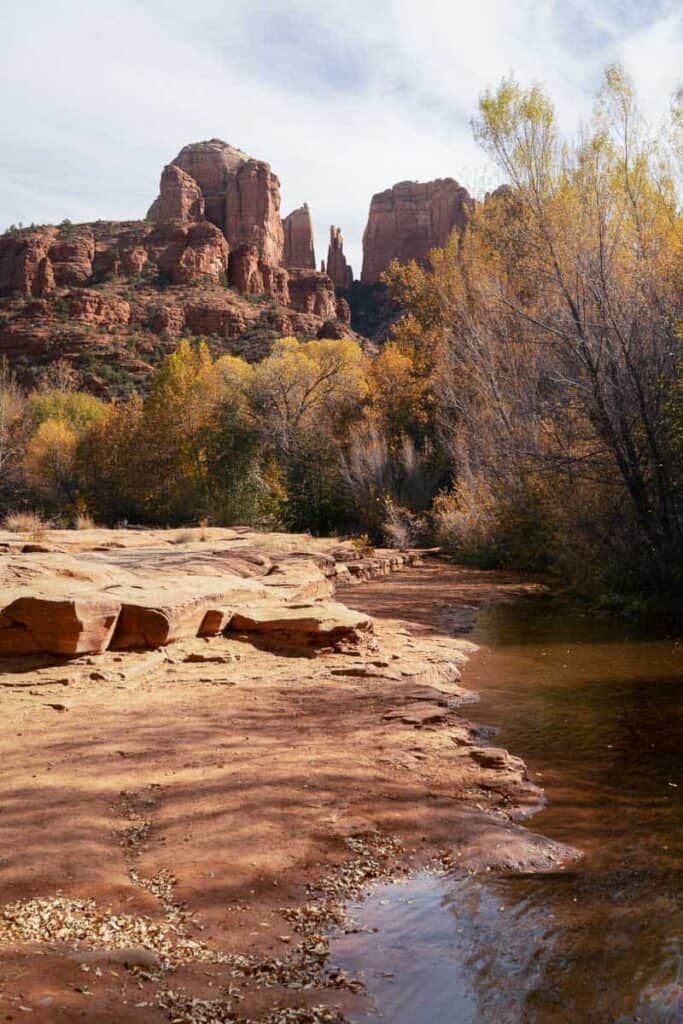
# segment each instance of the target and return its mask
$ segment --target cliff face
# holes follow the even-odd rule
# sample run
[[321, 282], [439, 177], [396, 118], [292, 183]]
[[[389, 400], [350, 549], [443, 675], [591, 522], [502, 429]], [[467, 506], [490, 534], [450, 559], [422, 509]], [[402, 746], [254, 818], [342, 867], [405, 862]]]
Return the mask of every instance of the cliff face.
[[147, 220], [158, 222], [173, 219], [188, 221], [202, 220], [205, 216], [205, 198], [197, 181], [180, 167], [174, 164], [168, 164], [162, 172], [160, 183], [160, 194], [148, 212]]
[[312, 222], [308, 206], [305, 202], [303, 206], [293, 211], [283, 220], [284, 240], [284, 265], [289, 268], [305, 268], [315, 270], [316, 266]]
[[416, 261], [424, 264], [430, 249], [444, 245], [454, 229], [463, 230], [474, 203], [467, 190], [450, 177], [426, 183], [402, 182], [372, 197], [367, 225], [363, 237], [363, 263], [361, 281], [365, 284], [375, 284], [393, 258], [403, 262]]
[[[227, 184], [230, 177], [235, 174], [240, 166], [250, 160], [247, 154], [217, 138], [206, 141], [190, 144], [182, 148], [179, 154], [172, 160], [171, 164], [183, 170], [198, 186], [204, 199], [206, 217], [226, 234], [226, 204]], [[149, 211], [148, 218], [152, 215], [154, 207]]]
[[229, 351], [255, 359], [265, 355], [273, 338], [292, 333], [304, 336], [343, 337], [353, 329], [381, 340], [399, 312], [377, 280], [391, 259], [424, 261], [431, 248], [444, 245], [453, 229], [463, 230], [474, 201], [452, 178], [426, 183], [403, 182], [373, 197], [364, 237], [363, 284], [353, 281], [340, 228], [332, 226], [326, 264], [316, 271], [311, 213], [305, 204], [281, 220], [279, 180], [268, 165], [217, 139], [186, 145], [161, 173], [159, 194], [142, 221], [49, 225], [9, 231], [0, 237], [0, 357], [7, 355], [23, 382], [31, 385], [51, 361], [66, 359], [82, 371], [84, 386], [100, 393], [131, 390], [174, 346], [179, 335], [208, 337], [215, 351]]
[[344, 240], [340, 227], [331, 226], [326, 269], [336, 288], [349, 289], [353, 282], [353, 272], [351, 266], [347, 263], [343, 249]]
[[237, 252], [246, 246], [256, 250], [259, 262], [272, 268], [279, 267], [283, 262], [284, 235], [280, 212], [280, 183], [267, 162], [253, 159], [243, 152], [220, 140], [213, 139], [185, 146], [162, 173], [159, 196], [148, 212], [148, 219], [157, 221], [177, 217], [184, 219], [207, 219], [223, 232], [231, 251]]

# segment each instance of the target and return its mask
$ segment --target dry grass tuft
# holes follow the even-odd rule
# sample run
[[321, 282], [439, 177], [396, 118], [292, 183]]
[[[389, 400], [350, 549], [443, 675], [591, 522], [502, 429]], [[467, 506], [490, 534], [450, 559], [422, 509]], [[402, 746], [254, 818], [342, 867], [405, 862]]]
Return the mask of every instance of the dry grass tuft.
[[81, 513], [76, 516], [74, 523], [74, 528], [77, 530], [90, 530], [95, 528], [95, 523], [92, 517], [86, 513]]
[[49, 527], [41, 517], [39, 513], [26, 511], [28, 512], [16, 512], [8, 513], [3, 520], [3, 524], [6, 530], [15, 533], [27, 534], [30, 540], [37, 542], [44, 540], [47, 536]]

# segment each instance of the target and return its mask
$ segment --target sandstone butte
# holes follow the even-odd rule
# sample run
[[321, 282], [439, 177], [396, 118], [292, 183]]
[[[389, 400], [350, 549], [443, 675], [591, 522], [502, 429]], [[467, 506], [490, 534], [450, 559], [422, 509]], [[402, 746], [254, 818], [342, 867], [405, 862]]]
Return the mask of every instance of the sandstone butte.
[[279, 180], [269, 165], [216, 138], [185, 146], [162, 170], [158, 195], [143, 220], [50, 225], [13, 230], [0, 237], [0, 357], [6, 356], [22, 384], [32, 386], [44, 365], [57, 360], [70, 362], [80, 373], [81, 387], [97, 394], [126, 393], [146, 379], [160, 359], [173, 350], [180, 336], [209, 336], [226, 352], [261, 359], [277, 337], [294, 334], [300, 337], [340, 338], [356, 336], [370, 352], [399, 312], [373, 286], [391, 259], [425, 261], [431, 248], [444, 244], [452, 231], [464, 229], [473, 200], [452, 178], [425, 183], [403, 182], [373, 197], [363, 241], [363, 289], [353, 289], [353, 272], [346, 260], [341, 229], [332, 225], [326, 261], [316, 270], [311, 214], [306, 204], [281, 218]]
[[425, 183], [404, 181], [372, 197], [368, 219], [363, 238], [363, 261], [361, 282], [368, 285], [375, 284], [391, 261], [424, 263], [431, 249], [445, 245], [454, 230], [463, 231], [474, 203], [467, 190], [450, 177]]
[[[155, 360], [172, 350], [179, 335], [219, 337], [227, 350], [259, 359], [276, 337], [291, 334], [308, 337], [349, 335], [350, 314], [347, 303], [338, 304], [332, 280], [316, 269], [310, 215], [305, 207], [282, 220], [280, 213], [280, 183], [267, 162], [256, 160], [219, 139], [186, 145], [161, 173], [159, 194], [143, 220], [124, 222], [99, 221], [89, 224], [48, 225], [12, 231], [0, 237], [0, 350], [32, 384], [27, 368], [62, 358], [85, 370], [83, 384], [88, 390], [107, 392], [102, 365], [133, 378], [148, 375]], [[239, 342], [248, 335], [248, 348]]]

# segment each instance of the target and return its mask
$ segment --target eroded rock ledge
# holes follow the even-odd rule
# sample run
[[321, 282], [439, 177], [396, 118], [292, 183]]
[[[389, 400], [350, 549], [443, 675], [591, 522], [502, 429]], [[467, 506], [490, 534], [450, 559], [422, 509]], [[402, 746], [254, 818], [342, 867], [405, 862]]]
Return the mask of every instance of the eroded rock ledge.
[[54, 531], [51, 544], [21, 544], [6, 537], [4, 544], [7, 555], [0, 570], [0, 656], [47, 654], [70, 656], [102, 653], [107, 650], [153, 649], [184, 639], [236, 632], [279, 647], [314, 653], [317, 648], [347, 642], [357, 643], [373, 629], [371, 619], [331, 600], [337, 583], [369, 579], [416, 562], [417, 552], [379, 551], [365, 558], [350, 544], [307, 541], [274, 536], [269, 539], [245, 530], [213, 530], [202, 533], [205, 539], [180, 543], [184, 535], [177, 531], [94, 531], [91, 538]]

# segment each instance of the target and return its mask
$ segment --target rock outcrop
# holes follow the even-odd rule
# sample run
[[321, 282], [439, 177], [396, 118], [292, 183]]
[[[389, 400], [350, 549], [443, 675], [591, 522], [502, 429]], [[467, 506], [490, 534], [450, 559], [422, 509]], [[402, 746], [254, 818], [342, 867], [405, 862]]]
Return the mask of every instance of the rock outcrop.
[[[236, 172], [239, 167], [250, 159], [246, 153], [218, 139], [186, 145], [172, 161], [171, 165], [178, 167], [194, 180], [200, 188], [204, 201], [206, 218], [225, 232], [226, 228], [226, 200], [228, 179]], [[148, 218], [154, 215], [156, 202], [148, 214]]]
[[368, 220], [363, 237], [363, 264], [361, 280], [365, 284], [375, 284], [391, 261], [395, 259], [403, 263], [413, 260], [424, 264], [431, 249], [445, 245], [454, 229], [463, 231], [474, 202], [466, 189], [450, 177], [426, 183], [402, 182], [383, 192], [374, 195], [371, 202]]
[[326, 268], [326, 272], [332, 280], [335, 288], [349, 289], [353, 282], [353, 270], [346, 260], [343, 249], [343, 236], [340, 227], [330, 226], [330, 238]]
[[[33, 387], [49, 364], [63, 360], [77, 367], [81, 386], [102, 397], [124, 394], [143, 384], [182, 333], [218, 338], [220, 350], [254, 360], [267, 356], [275, 338], [287, 335], [333, 338], [348, 337], [354, 308], [351, 269], [345, 261], [341, 231], [331, 228], [327, 273], [316, 270], [311, 217], [307, 204], [280, 219], [280, 182], [269, 165], [217, 139], [186, 145], [161, 171], [159, 193], [144, 220], [51, 225], [12, 229], [0, 237], [0, 356], [9, 358], [22, 386]], [[335, 287], [347, 290], [347, 299], [336, 295]]]
[[205, 201], [201, 188], [193, 177], [176, 164], [169, 164], [163, 170], [160, 182], [160, 194], [148, 212], [148, 220], [161, 221], [177, 219], [184, 221], [192, 221], [203, 220], [205, 213]]
[[[218, 139], [186, 145], [163, 171], [159, 196], [148, 212], [148, 219], [160, 220], [170, 211], [196, 204], [186, 179], [190, 178], [199, 189], [206, 218], [224, 233], [232, 251], [246, 244], [255, 246], [260, 260], [274, 267], [280, 266], [283, 258], [284, 236], [280, 213], [280, 182], [266, 162], [250, 158], [247, 154]], [[169, 170], [174, 167], [183, 172], [182, 177]]]
[[[212, 530], [213, 544], [178, 544], [170, 531], [93, 531], [93, 541], [66, 538], [64, 546], [41, 544], [39, 550], [3, 533], [4, 559], [0, 569], [0, 658], [37, 654], [76, 656], [114, 650], [157, 648], [181, 640], [228, 630], [277, 648], [296, 648], [312, 653], [316, 647], [358, 641], [373, 628], [369, 617], [330, 601], [337, 582], [349, 579], [351, 567], [314, 546], [274, 558], [258, 548], [259, 536], [246, 530]], [[366, 562], [358, 565], [357, 578], [395, 570], [415, 560], [415, 553], [380, 552], [371, 570]]]
[[16, 293], [26, 297], [41, 297], [55, 289], [55, 285], [53, 268], [48, 255], [53, 236], [52, 232], [38, 229], [15, 235], [8, 234], [0, 238], [0, 296], [7, 296]]
[[229, 267], [229, 283], [244, 295], [253, 295], [268, 294], [284, 305], [290, 305], [289, 278], [287, 270], [277, 265], [273, 265], [260, 257], [258, 245], [251, 243], [247, 243], [238, 247], [231, 255]]
[[329, 276], [316, 271], [290, 270], [289, 285], [290, 301], [293, 308], [301, 312], [313, 314], [327, 320], [336, 318], [337, 313], [335, 292], [333, 284]]
[[42, 297], [53, 291], [56, 286], [83, 286], [92, 278], [95, 253], [94, 233], [90, 225], [65, 225], [49, 226], [22, 231], [0, 237], [0, 297], [17, 293], [27, 297]]
[[296, 209], [283, 219], [284, 241], [284, 265], [289, 268], [299, 268], [316, 269], [316, 265], [312, 222], [308, 206], [305, 202], [302, 207]]
[[69, 315], [73, 319], [88, 324], [99, 326], [115, 326], [129, 324], [131, 316], [131, 310], [129, 302], [123, 300], [107, 299], [97, 291], [90, 289], [74, 289], [65, 295], [65, 300]]

